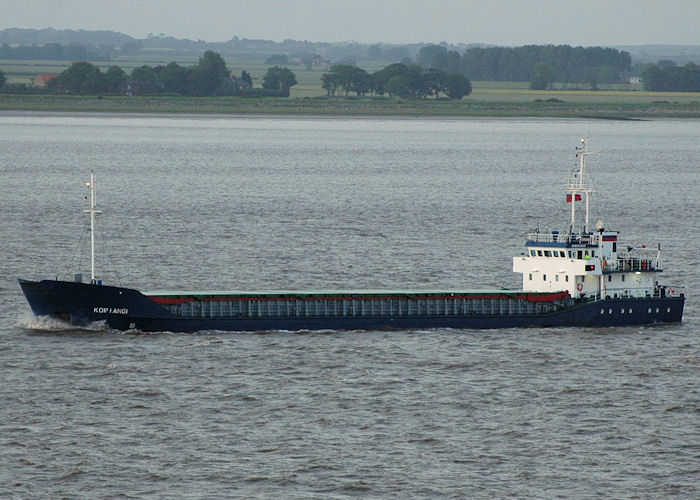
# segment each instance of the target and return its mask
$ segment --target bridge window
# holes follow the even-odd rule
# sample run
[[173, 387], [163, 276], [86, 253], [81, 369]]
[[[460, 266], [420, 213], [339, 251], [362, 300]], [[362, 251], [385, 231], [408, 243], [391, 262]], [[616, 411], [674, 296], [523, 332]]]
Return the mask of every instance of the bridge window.
[[536, 254], [535, 250], [532, 250], [531, 248], [530, 252], [531, 256], [534, 256], [532, 257], [536, 256]]
[[621, 276], [621, 281], [624, 282], [625, 280], [625, 276], [623, 273]]
[[608, 282], [611, 282], [612, 278], [612, 275], [608, 275]]
[[529, 279], [531, 282], [533, 278], [532, 277], [532, 273], [530, 273], [529, 275]]
[[557, 281], [558, 283], [559, 279], [559, 275], [557, 275], [559, 274], [555, 275], [555, 281]]
[[542, 256], [543, 254], [542, 255], [542, 250], [538, 250], [537, 252], [538, 256]]
[[546, 274], [543, 274], [543, 281], [546, 281], [547, 279]]
[[569, 280], [569, 275], [566, 275], [565, 277], [565, 281], [568, 282]]
[[545, 251], [544, 253], [545, 257], [551, 257], [551, 251]]

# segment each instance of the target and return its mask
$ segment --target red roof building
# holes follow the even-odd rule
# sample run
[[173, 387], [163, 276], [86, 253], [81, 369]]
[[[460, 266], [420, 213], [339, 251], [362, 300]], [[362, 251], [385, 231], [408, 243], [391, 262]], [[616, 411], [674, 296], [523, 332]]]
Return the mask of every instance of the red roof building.
[[46, 87], [47, 83], [53, 78], [58, 76], [58, 74], [52, 73], [43, 73], [38, 75], [37, 75], [33, 82], [33, 85], [42, 88]]

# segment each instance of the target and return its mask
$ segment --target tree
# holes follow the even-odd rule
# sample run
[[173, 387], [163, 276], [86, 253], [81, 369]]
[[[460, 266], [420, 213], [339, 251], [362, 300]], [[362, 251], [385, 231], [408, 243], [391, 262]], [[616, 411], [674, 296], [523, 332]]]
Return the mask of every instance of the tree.
[[337, 75], [338, 79], [339, 87], [345, 90], [345, 95], [347, 96], [349, 92], [353, 88], [354, 78], [353, 71], [355, 67], [351, 65], [341, 64], [337, 64], [331, 67], [331, 71]]
[[114, 94], [119, 93], [122, 87], [126, 82], [126, 73], [118, 66], [114, 65], [109, 67], [104, 76], [106, 91]]
[[431, 94], [431, 92], [424, 77], [423, 70], [419, 65], [413, 64], [405, 66], [407, 67], [405, 75], [409, 81], [410, 96], [413, 98], [419, 99]]
[[174, 61], [164, 66], [156, 66], [155, 71], [159, 80], [163, 87], [163, 91], [168, 93], [185, 94], [187, 91], [187, 80], [188, 70]]
[[455, 51], [446, 51], [437, 53], [434, 55], [431, 63], [432, 68], [441, 70], [448, 73], [459, 72], [460, 64], [461, 59], [459, 53]]
[[305, 66], [307, 70], [311, 70], [313, 66], [313, 63], [316, 58], [316, 54], [308, 53], [304, 53], [299, 56], [299, 58]]
[[553, 70], [550, 65], [545, 62], [540, 62], [535, 65], [533, 77], [532, 75], [530, 82], [530, 89], [537, 90], [543, 90], [547, 88], [550, 88], [555, 79], [555, 75]]
[[0, 69], [0, 87], [1, 89], [4, 85], [6, 81], [6, 78], [3, 72]]
[[434, 60], [438, 55], [442, 55], [447, 53], [447, 49], [445, 47], [438, 45], [429, 45], [423, 47], [419, 50], [417, 54], [416, 59], [417, 64], [424, 68], [429, 68], [433, 67]]
[[439, 92], [447, 93], [447, 74], [441, 70], [433, 69], [428, 69], [423, 76], [427, 87], [433, 95], [434, 94], [436, 99], [440, 98], [439, 97]]
[[252, 86], [252, 80], [251, 76], [247, 71], [243, 70], [241, 74], [241, 80], [245, 81], [246, 82], [250, 85]]
[[447, 77], [446, 85], [447, 89], [447, 94], [450, 99], [460, 99], [470, 94], [472, 90], [471, 82], [461, 73], [449, 73]]
[[[448, 68], [440, 64], [441, 55], [434, 61], [433, 67], [449, 72], [463, 72], [467, 78], [474, 80], [528, 81], [536, 74], [534, 70], [536, 63], [543, 62], [548, 64], [555, 73], [557, 82], [587, 82], [591, 80], [586, 71], [592, 67], [610, 66], [622, 73], [630, 71], [631, 57], [629, 53], [616, 49], [597, 47], [573, 47], [566, 45], [528, 45], [520, 47], [469, 48], [462, 54], [458, 67]], [[541, 73], [534, 81], [545, 81], [545, 88], [548, 81], [545, 74]]]
[[543, 76], [539, 74], [533, 74], [530, 80], [529, 87], [530, 90], [543, 90], [547, 87], [547, 83]]
[[[431, 92], [427, 85], [423, 75], [423, 69], [416, 65], [407, 65], [400, 63], [396, 63], [388, 66], [377, 72], [373, 75], [375, 82], [375, 90], [381, 95], [384, 91], [404, 97], [421, 98], [426, 96]], [[395, 77], [402, 77], [396, 80], [390, 86], [390, 81]]]
[[208, 50], [200, 58], [198, 64], [194, 69], [199, 73], [190, 80], [196, 83], [193, 89], [196, 95], [212, 95], [221, 84], [223, 78], [227, 77], [229, 73], [224, 60], [218, 53]]
[[351, 74], [352, 79], [352, 83], [351, 90], [355, 92], [357, 96], [364, 96], [368, 92], [370, 92], [373, 88], [373, 80], [371, 76], [365, 70], [360, 68], [354, 67], [354, 68]]
[[656, 65], [650, 65], [643, 74], [644, 86], [645, 90], [656, 91], [700, 92], [700, 67], [692, 63], [689, 63], [682, 67], [672, 66], [667, 66], [663, 69]]
[[143, 66], [133, 69], [131, 75], [132, 81], [136, 94], [141, 95], [157, 93], [162, 91], [163, 87], [153, 67], [144, 64]]
[[186, 84], [186, 95], [197, 96], [204, 96], [209, 95], [209, 90], [211, 86], [211, 83], [204, 73], [196, 66], [187, 69]]
[[391, 76], [387, 82], [386, 87], [387, 92], [391, 95], [396, 95], [400, 97], [406, 98], [411, 95], [410, 82], [407, 76], [403, 75], [395, 75]]
[[59, 90], [71, 94], [98, 94], [104, 92], [106, 88], [104, 76], [97, 67], [86, 61], [72, 62], [70, 67], [48, 82], [47, 87], [53, 90]]
[[342, 80], [342, 76], [334, 71], [330, 73], [325, 73], [321, 76], [322, 84], [322, 88], [326, 90], [328, 96], [334, 96], [337, 89], [341, 86]]
[[283, 94], [289, 95], [289, 89], [297, 83], [294, 73], [292, 71], [285, 67], [274, 66], [274, 67], [269, 68], [263, 77], [262, 83], [263, 89], [278, 90]]
[[327, 90], [328, 95], [335, 95], [335, 91], [339, 88], [344, 89], [346, 97], [350, 91], [354, 91], [359, 97], [372, 90], [373, 86], [373, 81], [369, 74], [364, 70], [355, 66], [338, 64], [331, 67], [331, 72], [322, 75], [323, 88]]
[[616, 83], [620, 81], [620, 71], [617, 69], [609, 65], [601, 65], [603, 66], [592, 67], [587, 71], [588, 79], [593, 83]]
[[276, 54], [268, 57], [265, 61], [266, 64], [272, 64], [277, 65], [284, 64], [288, 64], [288, 56], [283, 54]]

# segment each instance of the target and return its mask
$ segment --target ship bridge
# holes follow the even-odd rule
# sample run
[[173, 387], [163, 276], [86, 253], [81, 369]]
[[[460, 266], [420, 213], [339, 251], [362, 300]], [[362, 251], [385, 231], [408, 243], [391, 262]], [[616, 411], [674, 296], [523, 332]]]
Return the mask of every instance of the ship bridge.
[[[656, 274], [662, 271], [659, 249], [652, 250], [643, 245], [639, 247], [619, 246], [618, 232], [606, 230], [601, 220], [596, 225], [596, 231], [589, 231], [589, 198], [592, 192], [584, 177], [586, 156], [591, 153], [586, 150], [585, 142], [582, 138], [582, 145], [576, 148], [577, 166], [572, 176], [566, 183], [566, 202], [571, 204], [571, 220], [568, 231], [544, 231], [534, 230], [527, 233], [524, 253], [513, 258], [513, 271], [522, 274], [523, 290], [534, 292], [547, 292], [566, 291], [574, 298], [596, 297], [601, 298], [664, 296], [668, 292], [657, 284]], [[576, 210], [576, 204], [584, 204], [583, 210]]]

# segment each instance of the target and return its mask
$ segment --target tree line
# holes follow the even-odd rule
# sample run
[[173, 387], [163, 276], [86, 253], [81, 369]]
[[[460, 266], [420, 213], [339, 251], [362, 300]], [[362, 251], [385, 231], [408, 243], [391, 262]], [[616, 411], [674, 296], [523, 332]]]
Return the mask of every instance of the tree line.
[[438, 99], [441, 92], [451, 99], [459, 99], [471, 93], [471, 82], [461, 73], [447, 73], [438, 69], [431, 69], [425, 70], [420, 66], [412, 64], [394, 63], [372, 74], [356, 66], [337, 64], [331, 67], [331, 71], [322, 75], [322, 86], [329, 96], [334, 96], [338, 92], [343, 92], [346, 96], [352, 91], [358, 96], [363, 96], [369, 93], [381, 96], [385, 94], [394, 95], [401, 97], [418, 99], [433, 95]]
[[136, 95], [175, 94], [190, 96], [230, 95], [281, 96], [289, 96], [289, 89], [297, 83], [295, 76], [288, 68], [274, 67], [268, 69], [262, 80], [262, 89], [252, 89], [252, 77], [244, 70], [240, 77], [231, 78], [224, 59], [214, 51], [207, 51], [200, 57], [197, 65], [185, 68], [174, 61], [166, 65], [151, 66], [146, 65], [133, 69], [129, 77], [121, 67], [114, 65], [103, 72], [96, 66], [86, 61], [73, 62], [70, 67], [48, 82], [47, 87], [48, 92], [75, 94], [99, 94], [103, 93]]
[[4, 42], [0, 47], [0, 59], [17, 60], [17, 59], [26, 60], [88, 60], [86, 59], [108, 61], [112, 58], [109, 53], [101, 51], [95, 48], [76, 44], [62, 45], [58, 43], [47, 43], [43, 45], [21, 45], [13, 47]]
[[652, 64], [642, 73], [643, 83], [645, 90], [654, 91], [698, 92], [700, 92], [700, 66], [690, 63], [681, 67], [670, 64], [658, 65]]
[[572, 47], [568, 45], [529, 45], [518, 47], [469, 48], [460, 54], [456, 51], [451, 51], [440, 45], [429, 45], [421, 48], [417, 55], [417, 63], [423, 67], [438, 69], [447, 72], [456, 72], [464, 74], [469, 80], [496, 81], [531, 81], [535, 73], [535, 66], [539, 63], [545, 63], [553, 70], [557, 81], [573, 83], [587, 82], [600, 83], [612, 83], [620, 81], [622, 75], [631, 71], [631, 58], [629, 53], [612, 48], [592, 47]]

